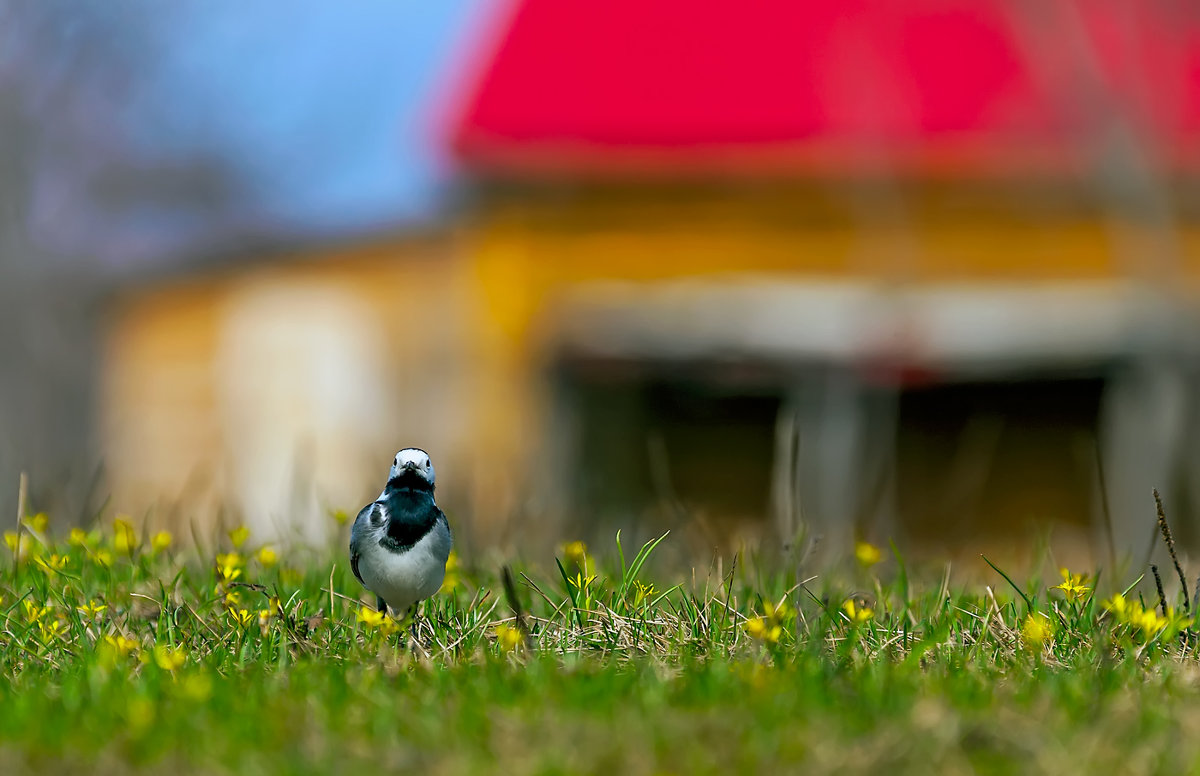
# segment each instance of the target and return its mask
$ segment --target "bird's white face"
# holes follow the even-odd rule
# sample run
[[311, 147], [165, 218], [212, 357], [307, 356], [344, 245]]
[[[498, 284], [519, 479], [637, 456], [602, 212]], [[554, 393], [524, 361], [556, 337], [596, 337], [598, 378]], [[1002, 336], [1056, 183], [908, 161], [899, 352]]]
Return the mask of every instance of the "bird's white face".
[[389, 473], [389, 481], [397, 477], [406, 470], [415, 472], [432, 485], [435, 483], [435, 473], [429, 455], [424, 451], [417, 448], [408, 448], [398, 452], [395, 457]]

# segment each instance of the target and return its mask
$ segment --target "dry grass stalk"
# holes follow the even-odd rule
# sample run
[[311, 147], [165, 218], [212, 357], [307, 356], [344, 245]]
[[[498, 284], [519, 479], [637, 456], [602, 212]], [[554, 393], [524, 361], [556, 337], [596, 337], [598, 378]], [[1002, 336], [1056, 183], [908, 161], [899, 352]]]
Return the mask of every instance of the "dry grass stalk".
[[[1187, 582], [1176, 552], [1174, 540], [1167, 521], [1161, 497], [1157, 489], [1153, 489], [1153, 496], [1155, 501], [1158, 525], [1168, 549], [1169, 554], [1178, 576], [1181, 586], [1182, 594], [1184, 598], [1184, 611], [1187, 612], [1191, 609]], [[1162, 597], [1160, 584], [1160, 598]]]

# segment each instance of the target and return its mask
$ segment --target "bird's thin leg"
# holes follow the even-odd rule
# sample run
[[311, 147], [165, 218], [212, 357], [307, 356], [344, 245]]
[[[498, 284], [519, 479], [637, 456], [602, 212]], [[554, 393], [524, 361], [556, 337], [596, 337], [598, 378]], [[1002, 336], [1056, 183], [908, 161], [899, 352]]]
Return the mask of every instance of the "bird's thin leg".
[[381, 596], [377, 596], [377, 611], [378, 611], [386, 615], [387, 613], [387, 605], [385, 600]]
[[413, 654], [417, 654], [417, 649], [419, 633], [419, 626], [416, 619], [418, 612], [418, 604], [414, 603], [407, 610], [403, 619], [407, 625], [408, 641], [408, 648]]

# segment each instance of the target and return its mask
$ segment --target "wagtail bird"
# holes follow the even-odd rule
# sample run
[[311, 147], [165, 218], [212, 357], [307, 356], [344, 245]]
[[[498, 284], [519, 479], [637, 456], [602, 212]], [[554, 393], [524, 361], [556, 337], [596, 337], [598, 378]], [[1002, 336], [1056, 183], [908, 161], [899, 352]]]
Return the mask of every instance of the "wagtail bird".
[[446, 565], [452, 546], [452, 536], [446, 517], [434, 500], [435, 474], [429, 455], [418, 448], [407, 448], [396, 453], [385, 487], [379, 497], [360, 511], [352, 527], [350, 542], [351, 568], [357, 579], [377, 597], [377, 608], [385, 614], [389, 605], [398, 612], [406, 613], [420, 601], [435, 594], [443, 583]]

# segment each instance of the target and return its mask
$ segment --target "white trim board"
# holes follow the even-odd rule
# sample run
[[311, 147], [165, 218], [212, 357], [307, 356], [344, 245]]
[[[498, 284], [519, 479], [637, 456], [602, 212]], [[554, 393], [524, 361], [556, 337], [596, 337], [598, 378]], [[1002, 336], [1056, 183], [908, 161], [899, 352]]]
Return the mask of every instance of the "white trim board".
[[574, 286], [559, 298], [554, 317], [555, 343], [561, 351], [584, 356], [655, 360], [698, 360], [739, 356], [782, 361], [858, 362], [881, 358], [902, 360], [906, 365], [955, 371], [1020, 367], [1088, 365], [1150, 352], [1182, 353], [1195, 346], [1200, 307], [1127, 283], [1067, 283], [1028, 285], [956, 285], [885, 286], [869, 282], [813, 281], [740, 276], [720, 279], [691, 279], [647, 284], [606, 282]]

